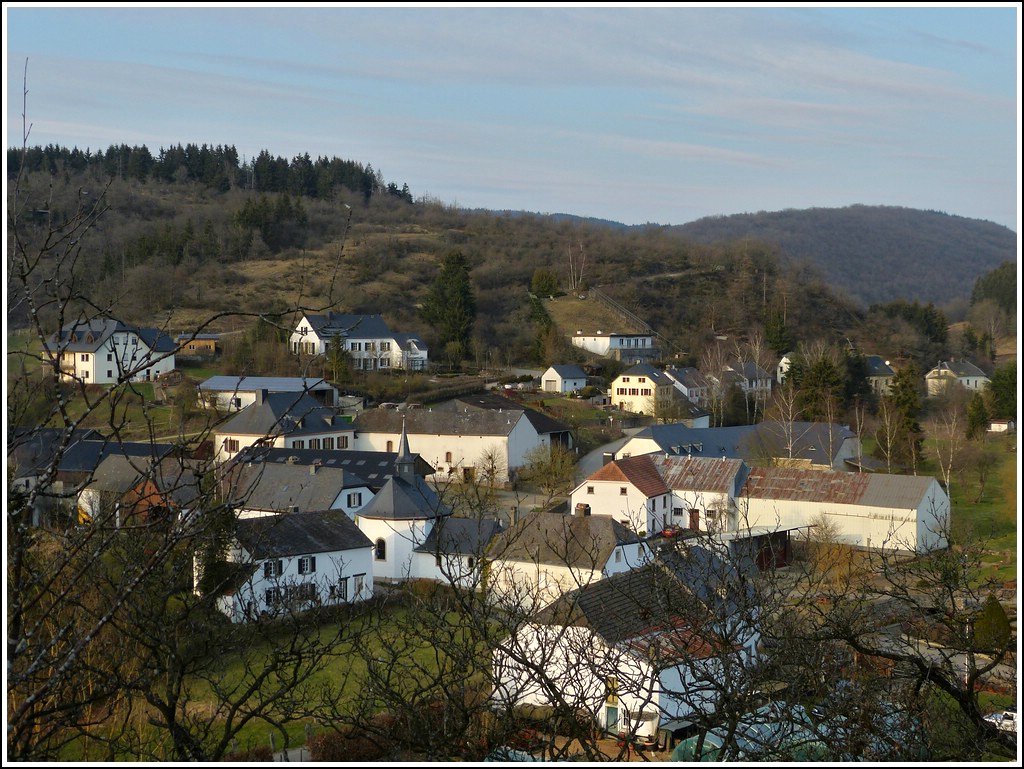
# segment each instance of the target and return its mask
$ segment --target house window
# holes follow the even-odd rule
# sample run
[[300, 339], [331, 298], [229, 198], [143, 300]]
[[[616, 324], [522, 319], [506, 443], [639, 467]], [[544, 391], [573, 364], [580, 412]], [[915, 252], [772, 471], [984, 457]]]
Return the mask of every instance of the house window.
[[281, 603], [281, 589], [276, 587], [266, 589], [265, 594], [265, 602], [268, 607], [275, 607]]
[[89, 354], [84, 353], [80, 355], [80, 361], [84, 362], [88, 362], [89, 360]]
[[349, 445], [349, 440], [347, 436], [338, 436], [338, 449], [347, 449]]
[[234, 453], [239, 451], [239, 443], [238, 439], [228, 438], [224, 440], [224, 448], [226, 452], [230, 453]]
[[673, 517], [681, 517], [683, 514], [683, 508], [679, 507], [673, 507]]
[[298, 559], [298, 574], [305, 574], [314, 573], [316, 570], [316, 561], [315, 556], [303, 556]]
[[386, 444], [386, 451], [391, 454], [394, 450], [393, 446], [394, 446], [393, 442], [392, 440], [388, 440]]
[[264, 579], [270, 579], [280, 577], [283, 573], [283, 561], [279, 559], [274, 560], [269, 560], [264, 562]]
[[293, 440], [292, 448], [297, 449], [305, 449], [305, 441], [300, 439], [298, 440]]
[[109, 370], [108, 368], [106, 375], [108, 379], [112, 378], [113, 374], [112, 370]]
[[628, 493], [628, 488], [626, 487], [620, 487], [620, 495], [627, 495]]
[[321, 449], [321, 440], [318, 438], [314, 438], [309, 440], [309, 449]]
[[347, 495], [347, 507], [357, 507], [361, 506], [361, 492], [352, 492]]
[[439, 569], [442, 565], [442, 555], [439, 553], [435, 555], [435, 566]]
[[615, 554], [615, 563], [621, 563], [622, 559], [622, 553], [621, 549], [617, 548], [616, 547]]
[[230, 402], [230, 406], [236, 409], [241, 409], [241, 398], [236, 396], [237, 397], [231, 397]]
[[445, 453], [445, 462], [450, 465], [452, 462], [452, 452], [449, 451]]
[[362, 343], [360, 342], [352, 342], [351, 345], [351, 350], [354, 351], [361, 351], [362, 349]]
[[391, 350], [391, 342], [387, 341], [380, 342], [380, 351], [386, 352]]
[[382, 561], [386, 560], [386, 544], [385, 539], [381, 538], [376, 541], [375, 548], [375, 560]]
[[330, 596], [332, 599], [340, 601], [347, 601], [348, 597], [348, 578], [340, 578], [336, 585], [331, 585], [329, 590]]
[[356, 574], [353, 578], [354, 583], [353, 588], [353, 599], [357, 599], [362, 593], [364, 589], [364, 584], [365, 574]]
[[107, 356], [107, 361], [110, 362], [113, 360], [113, 356], [112, 353], [108, 353]]
[[588, 486], [587, 489], [586, 493], [589, 495], [593, 495], [595, 492], [595, 487], [593, 486]]
[[323, 448], [326, 450], [334, 450], [335, 439], [332, 437], [328, 437], [323, 439]]
[[468, 565], [469, 569], [473, 569], [475, 565], [475, 558], [471, 556], [468, 559]]

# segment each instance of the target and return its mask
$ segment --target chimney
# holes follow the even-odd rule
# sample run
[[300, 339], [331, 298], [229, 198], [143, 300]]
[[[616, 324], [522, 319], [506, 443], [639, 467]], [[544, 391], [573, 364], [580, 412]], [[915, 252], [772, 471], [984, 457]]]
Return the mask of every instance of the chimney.
[[316, 474], [317, 470], [317, 466], [314, 462], [314, 464], [310, 464], [309, 469], [309, 474], [312, 476]]
[[266, 400], [268, 393], [267, 389], [259, 389], [255, 391], [255, 404], [262, 405]]

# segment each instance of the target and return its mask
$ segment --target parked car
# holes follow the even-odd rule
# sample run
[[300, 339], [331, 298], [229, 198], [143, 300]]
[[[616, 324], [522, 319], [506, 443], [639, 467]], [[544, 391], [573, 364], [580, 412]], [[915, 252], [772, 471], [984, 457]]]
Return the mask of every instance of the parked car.
[[1016, 733], [1018, 731], [1016, 706], [1012, 706], [1001, 712], [989, 714], [985, 716], [985, 720], [990, 723], [995, 725], [999, 730], [1003, 731]]

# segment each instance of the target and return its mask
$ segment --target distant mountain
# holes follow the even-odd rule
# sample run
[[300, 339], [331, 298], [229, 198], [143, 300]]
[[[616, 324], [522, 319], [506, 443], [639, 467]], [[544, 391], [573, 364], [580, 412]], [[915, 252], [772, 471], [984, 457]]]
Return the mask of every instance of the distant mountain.
[[669, 228], [694, 242], [709, 244], [748, 238], [775, 244], [784, 260], [813, 264], [835, 290], [866, 306], [898, 299], [916, 300], [941, 305], [953, 299], [970, 297], [976, 279], [1005, 261], [1017, 262], [1017, 236], [1012, 230], [991, 222], [950, 215], [939, 212], [896, 207], [857, 205], [844, 208], [818, 208], [711, 217]]

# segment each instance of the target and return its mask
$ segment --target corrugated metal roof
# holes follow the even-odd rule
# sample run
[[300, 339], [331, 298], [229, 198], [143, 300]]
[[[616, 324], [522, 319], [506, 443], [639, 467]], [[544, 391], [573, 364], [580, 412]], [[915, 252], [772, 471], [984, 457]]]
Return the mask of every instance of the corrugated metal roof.
[[752, 498], [831, 503], [905, 509], [918, 508], [934, 479], [930, 477], [856, 473], [789, 468], [753, 468], [743, 489], [742, 495]]
[[734, 489], [738, 478], [742, 473], [745, 466], [741, 459], [710, 458], [656, 454], [650, 454], [652, 461], [667, 486], [672, 489], [726, 493]]

